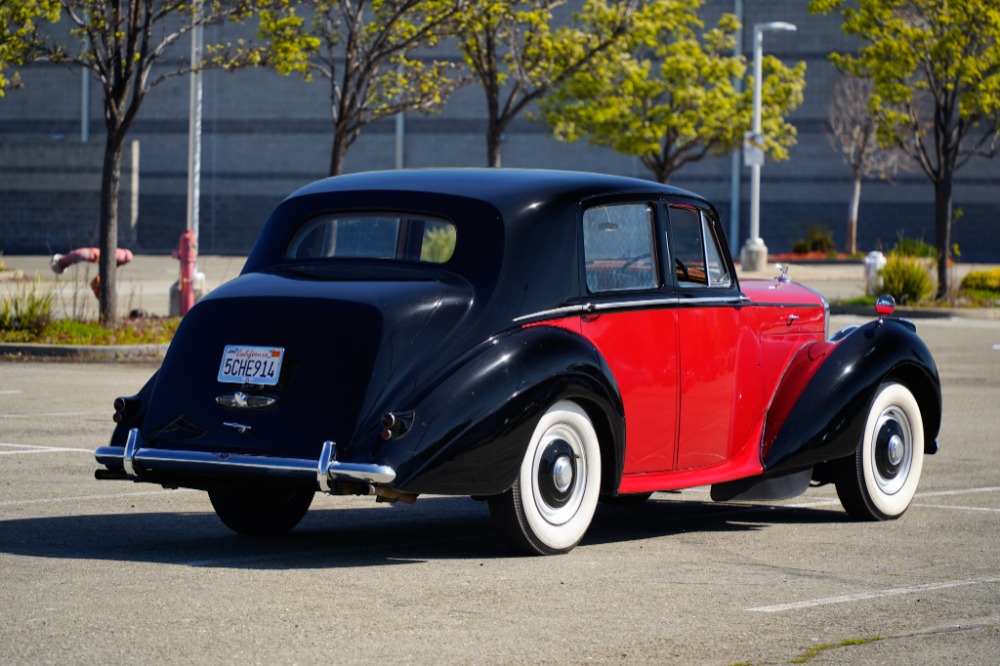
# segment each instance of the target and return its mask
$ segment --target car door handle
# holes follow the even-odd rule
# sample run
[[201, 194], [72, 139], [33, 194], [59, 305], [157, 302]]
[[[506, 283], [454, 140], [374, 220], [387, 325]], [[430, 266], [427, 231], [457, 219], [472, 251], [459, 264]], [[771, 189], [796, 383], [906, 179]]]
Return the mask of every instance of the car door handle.
[[594, 321], [598, 319], [601, 315], [596, 310], [596, 306], [592, 303], [585, 303], [583, 307], [584, 311], [582, 318], [586, 321]]
[[798, 315], [792, 314], [788, 316], [786, 324], [787, 327], [791, 327], [794, 323], [796, 321], [800, 318]]

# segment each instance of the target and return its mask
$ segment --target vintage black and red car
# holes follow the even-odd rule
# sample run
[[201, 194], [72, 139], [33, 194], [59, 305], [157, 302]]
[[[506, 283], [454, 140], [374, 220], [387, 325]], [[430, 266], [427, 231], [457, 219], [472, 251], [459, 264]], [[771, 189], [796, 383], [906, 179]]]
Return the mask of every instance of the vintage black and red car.
[[274, 534], [290, 530], [302, 519], [316, 492], [371, 495], [390, 501], [412, 501], [422, 494], [465, 495], [486, 499], [497, 528], [520, 550], [545, 554], [569, 551], [584, 537], [600, 499], [642, 499], [657, 491], [709, 485], [715, 500], [777, 499], [799, 495], [812, 484], [832, 482], [851, 516], [871, 520], [898, 518], [908, 508], [920, 477], [925, 454], [935, 453], [942, 409], [936, 364], [910, 321], [886, 316], [892, 307], [881, 301], [879, 318], [829, 336], [829, 306], [822, 296], [785, 278], [738, 281], [715, 208], [696, 194], [638, 179], [559, 171], [448, 169], [358, 174], [323, 180], [295, 192], [271, 214], [239, 277], [213, 291], [187, 314], [158, 372], [134, 397], [118, 398], [111, 444], [97, 449], [98, 476], [205, 490], [222, 522], [239, 533]]

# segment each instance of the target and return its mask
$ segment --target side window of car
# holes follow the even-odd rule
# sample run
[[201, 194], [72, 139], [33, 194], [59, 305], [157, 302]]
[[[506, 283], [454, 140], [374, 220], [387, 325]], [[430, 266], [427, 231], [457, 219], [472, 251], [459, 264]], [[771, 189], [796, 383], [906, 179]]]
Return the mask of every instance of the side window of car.
[[708, 273], [706, 269], [705, 246], [703, 240], [703, 226], [700, 212], [697, 208], [672, 206], [669, 209], [669, 221], [674, 253], [674, 269], [679, 285], [683, 287], [708, 286]]
[[654, 258], [654, 214], [651, 206], [643, 203], [600, 206], [586, 210], [583, 216], [583, 232], [587, 287], [590, 292], [645, 289], [656, 287], [659, 283]]
[[710, 286], [728, 287], [733, 284], [721, 249], [720, 240], [705, 214], [701, 212], [703, 236], [706, 240], [706, 250], [707, 272]]
[[711, 286], [726, 287], [731, 286], [732, 282], [717, 234], [704, 212], [696, 208], [684, 206], [671, 206], [669, 210], [670, 228], [672, 236], [674, 253], [674, 268], [679, 285], [684, 287], [701, 286]]
[[443, 263], [449, 260], [454, 252], [456, 241], [456, 229], [454, 225], [448, 222], [429, 220], [425, 220], [423, 227], [423, 232], [420, 255], [420, 261], [432, 263]]

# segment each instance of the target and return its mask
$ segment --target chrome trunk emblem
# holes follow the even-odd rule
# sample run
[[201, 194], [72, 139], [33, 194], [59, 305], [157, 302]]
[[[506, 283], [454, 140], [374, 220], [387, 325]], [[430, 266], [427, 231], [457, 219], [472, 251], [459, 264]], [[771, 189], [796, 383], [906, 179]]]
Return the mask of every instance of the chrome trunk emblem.
[[233, 395], [221, 395], [216, 398], [216, 402], [221, 406], [230, 409], [244, 411], [257, 411], [269, 409], [276, 405], [278, 399], [272, 396], [248, 394], [237, 390]]
[[238, 433], [243, 434], [247, 432], [252, 430], [251, 426], [234, 422], [224, 422], [223, 425], [229, 427], [236, 429]]

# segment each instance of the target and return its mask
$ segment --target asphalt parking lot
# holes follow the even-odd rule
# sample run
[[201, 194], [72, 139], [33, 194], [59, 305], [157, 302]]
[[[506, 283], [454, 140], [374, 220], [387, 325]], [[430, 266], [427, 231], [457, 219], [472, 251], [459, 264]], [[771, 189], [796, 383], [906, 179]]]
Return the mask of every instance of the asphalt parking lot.
[[[219, 663], [313, 664], [321, 663], [466, 664], [562, 663], [755, 664], [969, 664], [996, 665], [1000, 655], [1000, 321], [936, 320], [917, 322], [942, 371], [945, 407], [940, 454], [927, 459], [918, 495], [902, 520], [886, 523], [849, 522], [830, 487], [817, 488], [796, 499], [772, 504], [712, 504], [706, 488], [659, 495], [639, 507], [602, 507], [583, 543], [569, 555], [543, 558], [513, 557], [491, 530], [486, 505], [464, 498], [423, 498], [414, 506], [377, 505], [370, 499], [319, 497], [303, 523], [288, 537], [268, 541], [236, 537], [219, 523], [203, 493], [93, 479], [93, 449], [108, 440], [112, 398], [136, 391], [155, 367], [139, 363], [0, 362], [0, 664]], [[834, 329], [856, 320], [836, 317]]]

